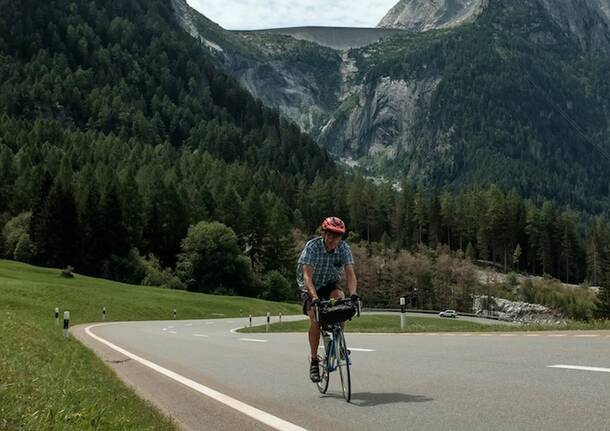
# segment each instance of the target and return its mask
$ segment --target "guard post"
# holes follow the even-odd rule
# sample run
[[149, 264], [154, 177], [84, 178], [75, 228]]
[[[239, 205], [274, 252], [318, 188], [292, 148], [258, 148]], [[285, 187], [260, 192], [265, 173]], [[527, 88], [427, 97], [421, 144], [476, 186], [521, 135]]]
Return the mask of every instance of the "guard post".
[[64, 321], [63, 330], [64, 338], [68, 339], [69, 334], [68, 329], [69, 331], [70, 312], [69, 311], [65, 311], [64, 314]]
[[59, 326], [59, 309], [57, 306], [54, 311], [55, 317], [55, 325], [58, 326]]
[[404, 330], [406, 318], [406, 299], [405, 297], [401, 297], [400, 299], [401, 315], [401, 330]]
[[103, 307], [102, 312], [102, 316], [103, 320], [106, 320], [106, 307]]
[[269, 330], [270, 318], [270, 314], [271, 313], [267, 312], [266, 321], [266, 332], [270, 331]]

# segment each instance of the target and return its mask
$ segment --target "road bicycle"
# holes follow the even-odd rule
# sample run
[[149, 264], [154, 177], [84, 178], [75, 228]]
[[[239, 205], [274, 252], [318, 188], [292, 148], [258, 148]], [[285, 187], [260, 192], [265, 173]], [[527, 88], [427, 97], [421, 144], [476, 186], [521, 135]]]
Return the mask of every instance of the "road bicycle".
[[330, 374], [338, 369], [340, 378], [343, 396], [348, 403], [351, 398], [351, 381], [350, 368], [351, 362], [341, 323], [347, 320], [351, 320], [354, 315], [360, 316], [360, 301], [355, 302], [350, 299], [345, 299], [341, 300], [321, 300], [316, 307], [315, 312], [316, 321], [320, 324], [321, 333], [324, 341], [325, 356], [320, 360], [320, 381], [316, 383], [319, 391], [324, 394], [328, 391]]

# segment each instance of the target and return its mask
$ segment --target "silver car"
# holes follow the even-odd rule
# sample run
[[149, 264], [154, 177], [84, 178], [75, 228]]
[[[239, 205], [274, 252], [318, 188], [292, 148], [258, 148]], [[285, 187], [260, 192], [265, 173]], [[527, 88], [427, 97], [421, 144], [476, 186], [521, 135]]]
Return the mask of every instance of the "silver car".
[[458, 317], [457, 314], [458, 313], [454, 310], [446, 310], [439, 313], [439, 317], [456, 318]]

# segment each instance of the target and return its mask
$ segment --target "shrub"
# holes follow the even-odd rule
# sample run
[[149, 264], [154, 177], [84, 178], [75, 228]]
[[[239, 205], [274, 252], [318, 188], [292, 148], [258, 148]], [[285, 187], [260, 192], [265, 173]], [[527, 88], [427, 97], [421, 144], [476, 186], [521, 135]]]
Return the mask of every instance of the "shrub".
[[31, 218], [31, 212], [24, 212], [9, 220], [3, 228], [2, 235], [4, 238], [4, 255], [8, 258], [25, 262], [29, 262], [36, 252], [34, 246], [29, 234], [29, 229]]
[[183, 239], [181, 246], [183, 252], [178, 256], [177, 272], [181, 280], [189, 282], [189, 290], [204, 292], [235, 292], [241, 295], [250, 296], [254, 294], [255, 283], [250, 259], [241, 253], [235, 232], [224, 224], [217, 222], [201, 222], [189, 228], [187, 237]]
[[60, 276], [64, 278], [74, 278], [74, 274], [73, 273], [74, 269], [73, 267], [68, 265], [65, 269], [61, 270]]
[[290, 283], [279, 271], [273, 270], [266, 274], [263, 283], [263, 291], [262, 298], [267, 300], [278, 301], [295, 300], [295, 292]]

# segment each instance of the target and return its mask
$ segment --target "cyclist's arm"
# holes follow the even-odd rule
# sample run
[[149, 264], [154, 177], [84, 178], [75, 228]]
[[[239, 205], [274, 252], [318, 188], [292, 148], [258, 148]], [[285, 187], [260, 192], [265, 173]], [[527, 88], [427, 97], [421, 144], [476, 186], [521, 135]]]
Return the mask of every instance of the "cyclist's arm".
[[348, 291], [349, 291], [350, 295], [356, 294], [357, 290], [357, 279], [354, 271], [353, 264], [348, 264], [344, 267], [346, 279]]
[[314, 267], [307, 265], [303, 265], [303, 276], [305, 287], [311, 300], [319, 299], [317, 293], [313, 283], [313, 277]]

